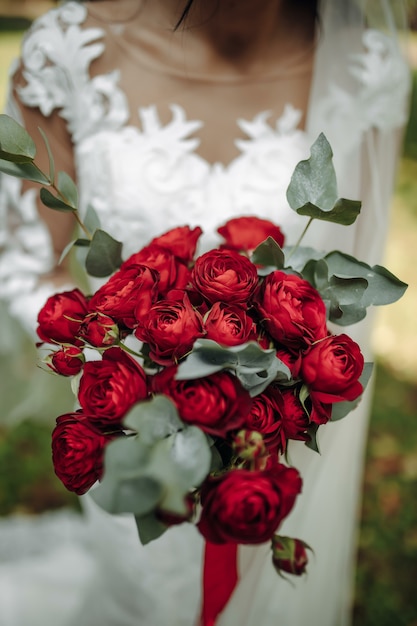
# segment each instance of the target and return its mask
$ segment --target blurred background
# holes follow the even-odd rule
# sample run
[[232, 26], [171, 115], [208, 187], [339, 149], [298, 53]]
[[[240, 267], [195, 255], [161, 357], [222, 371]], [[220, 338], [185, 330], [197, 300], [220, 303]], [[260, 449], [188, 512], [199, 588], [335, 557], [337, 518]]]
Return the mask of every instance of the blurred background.
[[[359, 555], [356, 582], [354, 626], [417, 626], [417, 601], [415, 592], [417, 576], [417, 260], [417, 0], [409, 0], [409, 17], [412, 30], [405, 43], [413, 72], [413, 91], [410, 120], [405, 134], [402, 156], [399, 167], [396, 191], [392, 204], [391, 227], [384, 264], [409, 286], [405, 296], [397, 303], [378, 311], [373, 341], [376, 358], [376, 390], [370, 426], [359, 539]], [[39, 358], [30, 340], [22, 336], [14, 322], [0, 309], [0, 517], [18, 513], [32, 515], [63, 507], [78, 508], [77, 498], [66, 492], [54, 475], [50, 457], [50, 432], [56, 416], [71, 410], [73, 401], [68, 381], [45, 373], [39, 366]], [[17, 57], [23, 32], [34, 18], [55, 4], [47, 0], [0, 0], [0, 110], [6, 100], [8, 68], [13, 59]]]

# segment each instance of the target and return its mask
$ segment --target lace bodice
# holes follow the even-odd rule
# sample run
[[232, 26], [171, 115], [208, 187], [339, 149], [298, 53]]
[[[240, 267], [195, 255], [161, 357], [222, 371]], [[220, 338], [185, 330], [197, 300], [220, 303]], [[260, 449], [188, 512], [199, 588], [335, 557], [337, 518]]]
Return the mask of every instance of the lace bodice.
[[[38, 108], [45, 117], [57, 110], [65, 121], [72, 139], [83, 210], [91, 203], [100, 216], [102, 227], [124, 243], [125, 257], [160, 232], [180, 224], [201, 225], [205, 232], [204, 248], [216, 244], [216, 228], [231, 216], [253, 214], [271, 219], [281, 224], [290, 243], [302, 229], [302, 220], [288, 208], [285, 193], [294, 165], [309, 154], [309, 146], [323, 129], [332, 142], [343, 185], [344, 167], [363, 140], [364, 133], [374, 128], [386, 133], [404, 124], [407, 86], [407, 69], [393, 41], [378, 31], [365, 31], [357, 49], [347, 57], [346, 70], [349, 80], [344, 83], [331, 82], [313, 103], [314, 85], [305, 129], [298, 128], [302, 113], [287, 102], [279, 119], [272, 124], [268, 111], [262, 112], [249, 120], [237, 119], [236, 127], [246, 138], [235, 140], [239, 153], [229, 164], [210, 163], [198, 154], [198, 132], [204, 121], [188, 119], [186, 111], [175, 102], [171, 102], [171, 120], [162, 124], [156, 105], [140, 107], [135, 111], [120, 86], [121, 76], [118, 67], [111, 67], [107, 73], [92, 75], [91, 66], [105, 51], [105, 30], [86, 26], [87, 6], [76, 2], [67, 2], [38, 20], [25, 38], [22, 49], [22, 74], [25, 84], [17, 89], [18, 98], [25, 107]], [[32, 290], [38, 277], [54, 264], [47, 232], [37, 218], [32, 190], [21, 199], [19, 182], [5, 178], [3, 184], [2, 221], [13, 226], [1, 242], [4, 250], [0, 266], [0, 275], [4, 280], [6, 297], [13, 298], [22, 293], [22, 280]], [[355, 164], [347, 183], [350, 198], [360, 195], [361, 176]], [[333, 231], [322, 227], [311, 234], [316, 246], [328, 247], [329, 238], [334, 239]], [[345, 232], [339, 238], [341, 246], [351, 252], [355, 235], [354, 228], [347, 238]], [[123, 26], [113, 26], [111, 36], [123, 36]], [[20, 114], [11, 101], [9, 111], [16, 116]]]

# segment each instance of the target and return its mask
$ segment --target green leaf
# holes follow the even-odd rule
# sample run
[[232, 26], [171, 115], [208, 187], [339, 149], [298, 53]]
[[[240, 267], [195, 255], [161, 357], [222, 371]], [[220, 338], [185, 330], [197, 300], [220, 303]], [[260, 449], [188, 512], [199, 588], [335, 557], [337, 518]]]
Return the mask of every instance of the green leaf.
[[57, 187], [65, 202], [67, 204], [75, 209], [79, 208], [78, 207], [78, 191], [74, 181], [72, 179], [66, 172], [60, 171], [57, 176]]
[[62, 200], [53, 195], [48, 189], [42, 188], [40, 191], [40, 198], [44, 205], [51, 209], [56, 210], [62, 212], [73, 212], [77, 209], [67, 204]]
[[96, 212], [92, 206], [88, 205], [86, 213], [84, 220], [84, 224], [90, 233], [94, 233], [101, 226], [99, 218]]
[[32, 138], [22, 126], [9, 116], [2, 114], [0, 117], [0, 155], [2, 159], [23, 163], [33, 161], [36, 154], [36, 147]]
[[90, 240], [86, 239], [79, 238], [68, 243], [65, 247], [59, 259], [58, 264], [61, 264], [65, 257], [67, 256], [74, 246], [79, 247], [88, 247], [90, 244]]
[[317, 453], [320, 454], [320, 450], [318, 445], [317, 436], [319, 425], [315, 423], [310, 423], [309, 427], [308, 427], [307, 431], [310, 437], [310, 440], [305, 442], [305, 445], [312, 450]]
[[270, 273], [271, 268], [278, 269], [282, 269], [284, 266], [284, 254], [281, 248], [278, 244], [272, 237], [268, 237], [265, 241], [258, 245], [254, 251], [251, 259], [254, 264], [262, 266], [263, 270], [258, 270], [258, 274]]
[[305, 266], [308, 261], [313, 260], [319, 260], [325, 256], [326, 252], [317, 250], [313, 248], [300, 246], [296, 248], [295, 252], [293, 252], [294, 246], [284, 247], [284, 252], [286, 259], [291, 255], [291, 258], [287, 261], [285, 261], [285, 267], [288, 269], [292, 269], [297, 272], [301, 272]]
[[13, 163], [3, 159], [0, 159], [0, 171], [7, 174], [15, 177], [24, 179], [29, 181], [47, 185], [51, 183], [49, 180], [33, 163]]
[[94, 233], [86, 259], [85, 264], [87, 272], [92, 276], [97, 277], [104, 277], [108, 276], [118, 269], [122, 262], [121, 251], [122, 253], [122, 244], [114, 239], [105, 231], [98, 229]]
[[235, 374], [245, 389], [249, 391], [250, 395], [254, 396], [260, 393], [274, 380], [289, 380], [291, 376], [290, 371], [286, 365], [277, 357], [274, 349], [265, 350], [256, 342], [250, 342], [236, 346], [226, 347], [207, 339], [200, 339], [195, 342], [192, 351], [183, 362], [179, 365], [176, 376], [177, 380], [190, 380], [207, 376], [223, 370], [229, 371]]
[[124, 419], [125, 426], [139, 433], [141, 441], [147, 446], [151, 446], [159, 440], [174, 434], [183, 428], [184, 424], [179, 418], [177, 409], [174, 403], [167, 397], [162, 395], [158, 395], [148, 402], [142, 402], [135, 405], [127, 414]]
[[145, 545], [158, 538], [166, 531], [168, 527], [161, 522], [155, 515], [154, 513], [150, 513], [141, 517], [135, 516], [136, 523], [140, 540], [142, 545]]
[[295, 211], [302, 216], [308, 216], [312, 218], [339, 224], [342, 225], [350, 225], [354, 223], [360, 212], [361, 208], [361, 202], [352, 200], [343, 199], [339, 199], [331, 210], [323, 210], [311, 203], [307, 203]]
[[55, 166], [54, 159], [50, 146], [48, 139], [46, 135], [43, 130], [39, 127], [38, 128], [38, 129], [44, 141], [47, 151], [49, 162], [49, 178], [51, 183], [53, 183], [55, 178]]
[[309, 159], [299, 162], [296, 167], [292, 176], [287, 192], [287, 199], [292, 209], [298, 212], [299, 209], [308, 205], [313, 205], [324, 211], [331, 211], [337, 200], [337, 189], [336, 176], [332, 160], [333, 153], [329, 143], [322, 132], [311, 148], [311, 155]]
[[[361, 401], [362, 395], [355, 400], [351, 402], [347, 401], [346, 402], [334, 403], [332, 406], [331, 421], [337, 421], [349, 414], [352, 410], [356, 408]], [[373, 368], [373, 363], [368, 362], [364, 364], [364, 368], [361, 376], [359, 380], [365, 390], [372, 374]]]
[[329, 273], [340, 277], [351, 278], [364, 278], [368, 282], [368, 286], [362, 298], [362, 304], [365, 308], [371, 305], [384, 305], [392, 303], [400, 299], [407, 289], [407, 285], [396, 277], [385, 268], [378, 265], [372, 267], [365, 263], [360, 261], [349, 255], [334, 250], [325, 256], [326, 261], [329, 268]]

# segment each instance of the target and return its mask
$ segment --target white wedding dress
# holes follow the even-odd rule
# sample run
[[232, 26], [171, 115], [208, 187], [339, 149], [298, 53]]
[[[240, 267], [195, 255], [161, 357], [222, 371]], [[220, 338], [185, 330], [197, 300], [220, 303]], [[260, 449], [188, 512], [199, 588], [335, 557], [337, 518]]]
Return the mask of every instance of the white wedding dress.
[[[90, 66], [105, 53], [106, 37], [123, 38], [123, 23], [103, 23], [102, 28], [86, 26], [87, 6], [71, 1], [40, 18], [26, 37], [21, 55], [25, 84], [9, 102], [8, 113], [20, 119], [19, 102], [48, 116], [59, 110], [72, 136], [82, 206], [94, 205], [104, 229], [123, 242], [125, 257], [145, 244], [150, 238], [180, 224], [201, 225], [205, 231], [203, 249], [216, 244], [216, 228], [232, 216], [257, 214], [281, 224], [289, 243], [301, 232], [303, 222], [287, 205], [285, 191], [296, 162], [309, 156], [309, 147], [323, 130], [334, 148], [340, 196], [363, 199], [362, 215], [352, 228], [316, 223], [309, 233], [307, 243], [323, 249], [341, 249], [373, 264], [379, 262], [387, 225], [387, 209], [392, 188], [398, 137], [407, 117], [408, 70], [398, 46], [390, 2], [380, 2], [386, 9], [384, 30], [364, 28], [355, 2], [322, 2], [322, 25], [318, 40], [310, 98], [304, 131], [297, 128], [302, 114], [288, 102], [276, 124], [270, 124], [267, 111], [237, 123], [239, 153], [228, 165], [210, 163], [198, 154], [198, 132], [204, 121], [190, 119], [178, 102], [172, 101], [172, 119], [163, 124], [156, 105], [135, 106], [120, 86], [121, 76], [116, 66], [101, 74], [90, 75]], [[0, 626], [196, 626], [199, 611], [203, 541], [193, 526], [184, 525], [170, 529], [161, 539], [142, 548], [139, 543], [134, 522], [129, 516], [113, 517], [98, 509], [88, 496], [83, 497], [85, 517], [61, 512], [30, 520], [18, 517], [0, 522]], [[358, 506], [369, 400], [366, 396], [358, 410], [340, 422], [325, 426], [319, 431], [320, 456], [296, 441], [290, 448], [290, 459], [303, 474], [303, 493], [280, 532], [303, 539], [314, 549], [307, 576], [289, 583], [277, 576], [272, 567], [269, 545], [239, 549], [240, 582], [217, 626], [342, 626], [348, 624]], [[32, 331], [36, 312], [54, 286], [38, 283], [38, 277], [52, 268], [53, 256], [48, 233], [36, 213], [33, 190], [21, 195], [20, 181], [3, 176], [1, 193], [2, 253], [0, 259], [1, 297], [10, 304], [11, 313]], [[368, 353], [369, 323], [350, 330]]]

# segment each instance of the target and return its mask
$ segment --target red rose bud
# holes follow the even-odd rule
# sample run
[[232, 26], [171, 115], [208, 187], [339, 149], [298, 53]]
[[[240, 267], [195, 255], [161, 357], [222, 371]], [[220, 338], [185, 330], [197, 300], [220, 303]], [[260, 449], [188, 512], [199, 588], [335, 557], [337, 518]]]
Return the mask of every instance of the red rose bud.
[[103, 471], [103, 458], [105, 445], [116, 435], [103, 434], [94, 424], [90, 417], [86, 416], [80, 412], [58, 416], [52, 435], [52, 456], [55, 473], [67, 489], [80, 495], [86, 492], [95, 482], [101, 478]]
[[256, 327], [254, 322], [241, 307], [230, 304], [225, 304], [220, 302], [216, 302], [205, 317], [204, 326], [206, 333], [206, 338], [215, 341], [221, 345], [228, 346], [239, 345], [251, 340], [256, 341], [257, 335]]
[[73, 376], [79, 373], [84, 365], [85, 359], [84, 355], [81, 349], [75, 346], [65, 346], [61, 349], [52, 353], [46, 357], [45, 362], [48, 366], [51, 369], [56, 373], [63, 376]]
[[273, 564], [278, 573], [284, 572], [299, 576], [305, 573], [308, 562], [307, 549], [311, 549], [306, 543], [298, 539], [275, 535], [272, 539], [272, 558]]
[[242, 429], [233, 437], [233, 449], [235, 454], [244, 461], [254, 461], [263, 458], [267, 453], [263, 438], [259, 432]]
[[85, 317], [80, 327], [79, 336], [82, 340], [95, 347], [102, 348], [117, 344], [119, 339], [119, 328], [115, 321], [110, 317], [104, 314], [98, 312], [96, 313], [91, 313]]
[[356, 400], [362, 393], [364, 389], [359, 381], [364, 365], [364, 358], [357, 343], [345, 334], [329, 336], [317, 342], [304, 354], [301, 365], [301, 375], [309, 389], [312, 402], [327, 405], [336, 402]]
[[250, 252], [269, 237], [272, 237], [281, 248], [284, 243], [284, 235], [278, 226], [267, 220], [251, 216], [243, 217], [231, 219], [223, 226], [218, 229], [219, 234], [225, 238], [225, 244], [221, 247], [226, 247], [237, 251]]
[[49, 343], [72, 344], [78, 345], [81, 343], [76, 338], [78, 334], [80, 325], [88, 311], [88, 303], [86, 298], [79, 289], [56, 294], [48, 298], [38, 315], [38, 324], [37, 333], [41, 340]]
[[298, 276], [276, 270], [265, 278], [258, 292], [255, 305], [261, 316], [263, 324], [272, 337], [281, 344], [295, 350], [302, 348], [327, 335], [326, 307], [319, 293], [309, 282]]
[[201, 488], [202, 513], [198, 526], [199, 531], [211, 543], [226, 543], [259, 544], [271, 539], [282, 521], [290, 512], [301, 489], [302, 481], [296, 468], [290, 468], [277, 463], [267, 469], [253, 471], [241, 469], [231, 470], [219, 476], [206, 479]]
[[211, 250], [197, 259], [192, 272], [192, 281], [195, 287], [208, 301], [213, 303], [219, 301], [237, 304], [246, 303], [252, 296], [258, 284], [257, 268], [247, 258], [232, 250]]
[[120, 348], [112, 347], [105, 351], [102, 360], [87, 362], [84, 366], [84, 370], [80, 382], [78, 394], [78, 400], [85, 413], [93, 416], [96, 421], [104, 424], [117, 425], [134, 404], [148, 397], [147, 379], [144, 370], [136, 361]]

